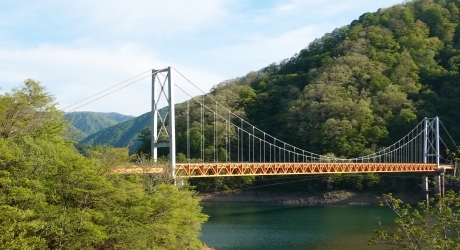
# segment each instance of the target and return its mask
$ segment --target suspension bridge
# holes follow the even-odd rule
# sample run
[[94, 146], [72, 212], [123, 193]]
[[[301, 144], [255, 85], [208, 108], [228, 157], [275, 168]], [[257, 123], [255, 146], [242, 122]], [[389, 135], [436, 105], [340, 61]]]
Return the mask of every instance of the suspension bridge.
[[[445, 160], [444, 154], [447, 147], [440, 135], [441, 127], [445, 129], [442, 123], [438, 117], [424, 119], [414, 128], [398, 141], [389, 146], [369, 155], [348, 159], [327, 156], [318, 154], [301, 149], [268, 134], [248, 122], [236, 112], [231, 110], [200, 89], [174, 68], [169, 67], [161, 70], [152, 70], [152, 119], [151, 156], [154, 161], [158, 161], [158, 150], [163, 147], [168, 149], [169, 161], [168, 166], [173, 178], [219, 177], [238, 176], [282, 175], [326, 174], [339, 173], [377, 173], [400, 172], [439, 173], [454, 168], [454, 163]], [[118, 173], [153, 172], [162, 172], [164, 167], [156, 165], [146, 168], [117, 169]], [[181, 135], [182, 140], [180, 146], [185, 149], [185, 159], [176, 162], [177, 137], [176, 130], [178, 126], [186, 135]], [[190, 95], [182, 85], [177, 84], [175, 80], [176, 76], [200, 91], [200, 95]], [[186, 102], [182, 103], [180, 110], [176, 110], [175, 99], [175, 91], [180, 91], [188, 97]], [[162, 113], [159, 106], [166, 102], [167, 111]]]

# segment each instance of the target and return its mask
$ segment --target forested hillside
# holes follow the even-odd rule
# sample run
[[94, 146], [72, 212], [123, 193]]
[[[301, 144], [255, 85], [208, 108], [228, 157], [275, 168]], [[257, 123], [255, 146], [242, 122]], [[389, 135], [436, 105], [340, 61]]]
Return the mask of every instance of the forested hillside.
[[[141, 143], [138, 139], [141, 130], [146, 127], [151, 129], [151, 111], [138, 117], [130, 119], [127, 119], [105, 129], [102, 129], [80, 140], [79, 143], [86, 145], [104, 145], [102, 144], [110, 145], [116, 147], [128, 147], [131, 154], [139, 147]], [[167, 108], [163, 108], [159, 110], [160, 116], [164, 117], [167, 111]]]
[[[371, 13], [366, 13], [346, 26], [338, 28], [311, 43], [292, 57], [270, 65], [262, 70], [249, 73], [245, 76], [220, 83], [211, 90], [209, 95], [241, 117], [268, 133], [297, 147], [317, 153], [349, 158], [368, 154], [387, 146], [401, 138], [425, 117], [439, 116], [443, 124], [449, 131], [454, 141], [460, 142], [460, 77], [459, 73], [460, 61], [460, 2], [452, 0], [439, 1], [422, 0], [410, 1]], [[187, 103], [176, 104], [176, 121], [186, 121], [189, 115], [190, 122], [189, 133], [191, 140], [190, 158], [200, 158], [200, 141], [204, 139], [204, 145], [213, 145], [218, 141], [218, 148], [205, 146], [204, 158], [212, 158], [214, 150], [219, 150], [219, 157], [225, 157], [225, 138], [214, 138], [214, 126], [225, 128], [224, 121], [214, 121], [212, 115], [205, 115], [206, 126], [201, 129], [201, 115], [198, 102], [189, 102], [191, 113], [187, 115]], [[187, 123], [176, 122], [177, 152], [186, 154]], [[143, 150], [148, 152], [149, 142], [144, 140]], [[208, 97], [204, 101], [213, 104]], [[122, 135], [121, 131], [114, 133]]]
[[339, 28], [316, 40], [292, 57], [267, 67], [261, 72], [252, 72], [245, 77], [220, 84], [211, 93], [215, 98], [246, 117], [249, 121], [270, 134], [304, 149], [319, 153], [331, 153], [343, 157], [354, 157], [372, 152], [399, 139], [409, 131], [424, 117], [439, 116], [456, 141], [460, 141], [460, 77], [459, 73], [460, 51], [459, 1], [437, 1], [421, 0], [398, 5], [372, 13], [364, 14], [348, 26]]
[[114, 125], [134, 118], [133, 116], [128, 116], [113, 112], [109, 113], [95, 112], [72, 112], [64, 114], [64, 117], [69, 121], [70, 125], [84, 133], [80, 139], [99, 131]]
[[[445, 1], [422, 0], [409, 2], [363, 15], [347, 26], [338, 28], [316, 40], [292, 57], [270, 65], [259, 72], [250, 72], [246, 76], [219, 83], [208, 94], [237, 114], [268, 133], [298, 147], [318, 153], [330, 153], [342, 157], [353, 157], [370, 153], [399, 139], [409, 131], [424, 117], [439, 116], [456, 142], [460, 141], [460, 98], [460, 78], [459, 74], [460, 50], [459, 2], [451, 0]], [[194, 137], [205, 136], [206, 145], [213, 145], [213, 128], [205, 128], [203, 135], [196, 125], [189, 128]], [[185, 120], [186, 103], [176, 105], [176, 121]], [[177, 123], [178, 141], [185, 133], [185, 123]], [[200, 122], [200, 115], [198, 111], [189, 115], [192, 121]], [[114, 133], [118, 139], [123, 132], [117, 129]], [[106, 141], [114, 144], [119, 139]], [[178, 152], [185, 151], [179, 144]], [[92, 139], [88, 138], [82, 142], [87, 143]], [[139, 130], [145, 126], [137, 126]]]
[[366, 13], [346, 27], [339, 28], [317, 40], [291, 58], [270, 66], [255, 80], [251, 81], [246, 90], [250, 94], [243, 106], [249, 120], [271, 133], [300, 147], [320, 153], [333, 153], [338, 156], [352, 157], [364, 154], [395, 141], [407, 132], [424, 117], [440, 116], [442, 121], [459, 142], [460, 136], [458, 124], [460, 120], [459, 106], [460, 82], [459, 72], [460, 54], [459, 1], [415, 1], [380, 10], [375, 13]]
[[[443, 1], [411, 1], [372, 13], [365, 13], [347, 26], [338, 28], [311, 43], [297, 54], [278, 63], [274, 63], [259, 72], [251, 72], [244, 77], [227, 81], [215, 86], [210, 95], [239, 115], [266, 132], [297, 147], [317, 153], [349, 158], [369, 154], [400, 139], [425, 117], [439, 116], [457, 144], [460, 140], [460, 77], [459, 73], [460, 61], [460, 1], [447, 0]], [[197, 138], [205, 137], [205, 145], [214, 145], [213, 125], [205, 128], [204, 135], [198, 127], [191, 127], [190, 134]], [[180, 142], [186, 128], [178, 124], [178, 152], [186, 153]], [[177, 106], [177, 120], [184, 118], [186, 106], [181, 104]], [[191, 113], [191, 119], [198, 122], [200, 118], [199, 113]], [[218, 138], [221, 151], [225, 148], [222, 138]], [[204, 154], [212, 154], [212, 149], [207, 149]], [[207, 121], [212, 125], [212, 116]], [[225, 127], [220, 122], [217, 126]], [[379, 182], [371, 179], [374, 184]]]
[[140, 130], [147, 126], [151, 126], [151, 119], [150, 112], [147, 113], [135, 118], [115, 125], [99, 131], [88, 136], [82, 139], [79, 143], [86, 145], [97, 145], [106, 144], [111, 145], [115, 147], [128, 147], [131, 153], [135, 151], [140, 144], [137, 140], [137, 136]]

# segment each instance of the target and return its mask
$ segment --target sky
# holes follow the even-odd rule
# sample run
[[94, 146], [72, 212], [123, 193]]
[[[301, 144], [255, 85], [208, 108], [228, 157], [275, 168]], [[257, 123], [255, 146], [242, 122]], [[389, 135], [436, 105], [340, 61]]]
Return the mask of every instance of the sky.
[[[182, 75], [206, 93], [214, 86], [226, 80], [244, 76], [251, 71], [256, 71], [290, 57], [307, 47], [310, 42], [338, 28], [349, 24], [364, 13], [399, 4], [403, 0], [383, 0], [379, 1], [359, 0], [259, 0], [252, 1], [240, 0], [166, 0], [97, 1], [91, 0], [59, 1], [44, 0], [38, 1], [16, 1], [0, 0], [0, 94], [10, 91], [29, 78], [39, 81], [56, 98], [58, 108], [66, 112], [77, 111], [116, 112], [127, 115], [138, 116], [151, 110], [151, 79], [147, 77], [106, 96], [100, 96], [117, 89], [117, 87], [81, 102], [87, 98], [116, 85], [141, 73], [170, 66], [174, 68], [173, 75], [175, 83], [181, 84]], [[202, 94], [196, 88], [189, 85], [183, 87], [187, 95], [177, 90], [176, 102], [184, 101], [186, 96]]]

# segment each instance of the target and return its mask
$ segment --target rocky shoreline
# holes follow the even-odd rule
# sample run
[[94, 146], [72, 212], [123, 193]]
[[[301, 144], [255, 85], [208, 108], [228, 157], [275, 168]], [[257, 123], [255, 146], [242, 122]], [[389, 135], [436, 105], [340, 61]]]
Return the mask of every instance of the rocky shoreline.
[[[265, 202], [272, 203], [295, 204], [324, 205], [376, 205], [380, 204], [379, 194], [368, 192], [333, 191], [312, 194], [306, 193], [272, 193], [249, 191], [233, 191], [229, 192], [207, 193], [200, 193], [199, 196], [203, 202]], [[412, 194], [395, 194], [394, 197], [398, 198], [409, 204], [417, 204], [420, 200], [421, 196]]]

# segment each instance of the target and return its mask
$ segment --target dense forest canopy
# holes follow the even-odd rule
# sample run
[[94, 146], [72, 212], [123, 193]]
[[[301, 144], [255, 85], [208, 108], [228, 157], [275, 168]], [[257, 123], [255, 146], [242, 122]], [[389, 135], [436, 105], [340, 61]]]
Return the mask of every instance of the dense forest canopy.
[[[252, 82], [250, 86], [256, 94], [252, 104], [245, 109], [249, 119], [259, 124], [272, 133], [303, 148], [311, 149], [320, 153], [333, 153], [338, 156], [353, 157], [395, 141], [410, 130], [416, 123], [424, 117], [440, 116], [452, 133], [458, 135], [459, 108], [457, 94], [460, 89], [458, 65], [460, 39], [458, 1], [415, 1], [380, 10], [375, 13], [366, 13], [346, 27], [342, 27], [316, 40], [298, 54], [276, 65], [270, 66], [262, 78]], [[278, 110], [275, 115], [267, 110]]]
[[22, 86], [0, 96], [0, 249], [14, 250], [34, 249], [201, 249], [201, 244], [198, 238], [201, 226], [208, 216], [202, 214], [198, 198], [189, 190], [179, 188], [171, 184], [171, 179], [162, 175], [119, 176], [111, 173], [113, 167], [131, 161], [126, 148], [115, 148], [104, 146], [77, 150], [74, 144], [68, 140], [65, 121], [62, 112], [56, 109], [54, 98], [36, 81], [27, 79]]
[[[366, 13], [347, 26], [336, 29], [311, 43], [297, 54], [276, 64], [272, 64], [258, 72], [251, 72], [244, 77], [226, 81], [214, 87], [209, 95], [267, 133], [303, 149], [322, 154], [330, 153], [342, 157], [354, 157], [371, 153], [400, 139], [425, 117], [439, 116], [456, 142], [460, 141], [460, 101], [458, 97], [460, 93], [460, 36], [459, 15], [460, 1], [448, 0], [443, 1], [422, 0], [408, 2], [370, 13]], [[192, 127], [190, 132], [202, 134], [208, 141], [207, 145], [213, 144], [213, 134], [205, 129], [204, 134]], [[177, 107], [178, 120], [185, 114], [185, 103]], [[191, 113], [192, 119], [199, 121], [199, 114]], [[178, 131], [184, 133], [186, 128], [178, 126]]]

